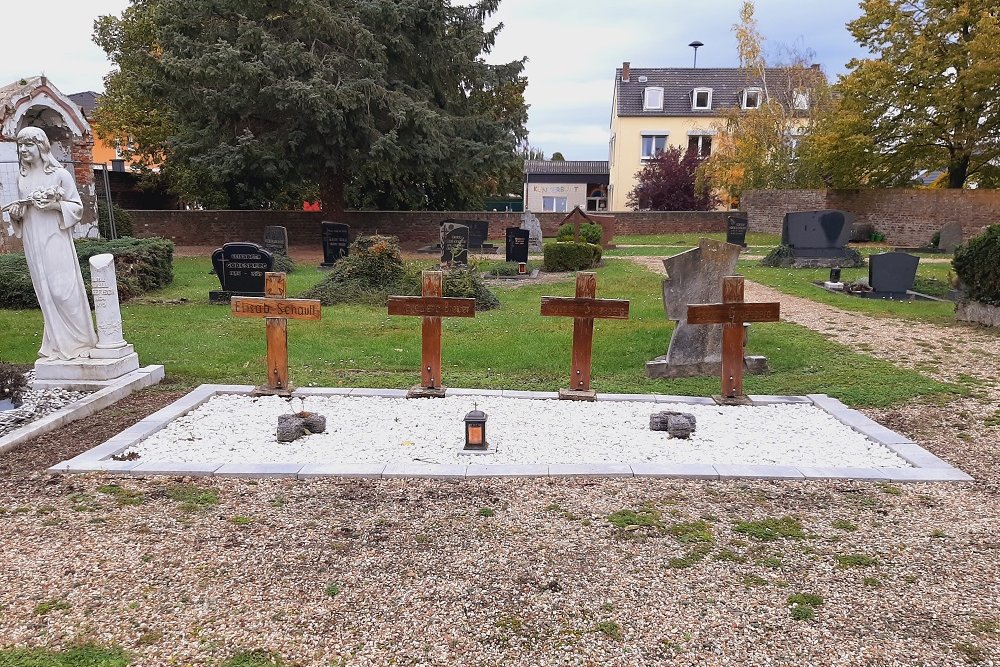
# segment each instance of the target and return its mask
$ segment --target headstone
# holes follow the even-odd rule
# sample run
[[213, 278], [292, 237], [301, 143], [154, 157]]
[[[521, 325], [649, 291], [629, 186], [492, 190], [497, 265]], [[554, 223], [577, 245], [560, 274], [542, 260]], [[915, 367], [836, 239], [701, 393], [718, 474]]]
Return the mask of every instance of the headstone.
[[489, 222], [484, 220], [464, 220], [460, 221], [456, 221], [469, 227], [469, 248], [481, 249], [487, 241], [489, 234]]
[[919, 257], [905, 253], [897, 252], [872, 255], [869, 259], [869, 284], [873, 291], [865, 295], [877, 298], [908, 298], [908, 291], [913, 288], [919, 261]]
[[[710, 239], [701, 238], [698, 247], [663, 260], [668, 277], [663, 281], [663, 300], [666, 317], [676, 322], [666, 354], [646, 363], [647, 377], [682, 377], [718, 375], [722, 370], [722, 325], [698, 326], [689, 325], [687, 321], [688, 304], [721, 302], [723, 296], [722, 292], [723, 278], [734, 273], [741, 250], [739, 246]], [[766, 357], [746, 356], [745, 361], [745, 373], [759, 374], [768, 372]]]
[[505, 258], [507, 262], [527, 263], [528, 259], [528, 251], [530, 236], [530, 231], [518, 228], [506, 228], [506, 251]]
[[322, 243], [324, 258], [321, 268], [330, 268], [338, 261], [349, 254], [349, 224], [324, 221], [321, 223]]
[[849, 266], [857, 263], [857, 259], [845, 248], [851, 239], [854, 225], [854, 214], [837, 210], [818, 210], [793, 212], [787, 213], [784, 218], [782, 232], [782, 245], [789, 246], [792, 250], [792, 266], [803, 267], [816, 267]]
[[728, 216], [727, 221], [727, 237], [726, 242], [732, 244], [739, 245], [746, 248], [746, 236], [748, 229], [748, 218], [742, 217]]
[[521, 228], [529, 231], [529, 241], [528, 248], [530, 253], [543, 253], [542, 245], [543, 239], [541, 225], [537, 217], [531, 211], [525, 211], [522, 216]]
[[467, 225], [456, 222], [446, 222], [442, 223], [440, 228], [441, 248], [441, 263], [448, 265], [468, 265], [468, 251], [470, 240], [470, 229]]
[[961, 222], [948, 222], [940, 231], [938, 247], [945, 252], [953, 252], [957, 246], [963, 244], [963, 232]]
[[272, 254], [255, 243], [243, 242], [231, 242], [214, 251], [212, 258], [213, 268], [221, 283], [221, 290], [212, 290], [209, 295], [212, 302], [221, 303], [229, 303], [231, 296], [264, 296], [265, 274], [273, 268], [274, 259]]
[[287, 229], [282, 226], [266, 226], [264, 233], [263, 248], [274, 254], [288, 255], [288, 238]]

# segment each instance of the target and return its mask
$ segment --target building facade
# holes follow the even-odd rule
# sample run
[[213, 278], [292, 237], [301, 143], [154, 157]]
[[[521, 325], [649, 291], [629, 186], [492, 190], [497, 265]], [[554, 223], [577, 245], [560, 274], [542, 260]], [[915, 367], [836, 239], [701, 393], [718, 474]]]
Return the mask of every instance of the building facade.
[[694, 151], [703, 158], [710, 156], [715, 147], [717, 134], [726, 114], [734, 109], [752, 110], [771, 98], [790, 106], [796, 114], [807, 115], [810, 104], [810, 81], [822, 75], [818, 68], [768, 69], [762, 78], [749, 79], [745, 70], [738, 68], [633, 68], [626, 62], [616, 72], [609, 140], [609, 211], [629, 211], [625, 201], [637, 183], [636, 174], [657, 153], [671, 146]]
[[536, 212], [569, 212], [578, 206], [585, 211], [608, 211], [608, 202], [607, 195], [609, 182], [608, 161], [564, 161], [526, 160], [524, 168], [524, 204], [525, 210]]

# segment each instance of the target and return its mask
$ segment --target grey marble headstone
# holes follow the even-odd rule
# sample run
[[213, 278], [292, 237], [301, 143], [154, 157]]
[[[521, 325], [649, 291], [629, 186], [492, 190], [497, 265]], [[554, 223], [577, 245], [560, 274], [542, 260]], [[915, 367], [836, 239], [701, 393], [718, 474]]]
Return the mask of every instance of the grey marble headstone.
[[263, 247], [273, 254], [280, 254], [287, 255], [288, 245], [288, 238], [287, 229], [282, 226], [266, 226], [264, 232], [264, 238]]
[[[677, 377], [711, 375], [721, 372], [722, 325], [688, 325], [687, 320], [687, 307], [691, 304], [721, 303], [723, 278], [735, 274], [741, 246], [710, 239], [701, 238], [698, 247], [663, 260], [668, 276], [663, 282], [663, 299], [666, 317], [676, 322], [666, 355], [645, 363], [648, 377]], [[766, 371], [766, 359], [747, 357], [747, 372], [758, 373]]]
[[873, 255], [869, 258], [869, 283], [876, 295], [894, 295], [905, 296], [907, 292], [913, 288], [919, 261], [917, 256], [899, 252], [893, 252]]
[[542, 243], [542, 231], [540, 222], [536, 216], [529, 211], [525, 211], [522, 216], [521, 228], [529, 230], [529, 239], [528, 248], [530, 253], [539, 253], [543, 252]]
[[833, 258], [846, 256], [844, 249], [850, 241], [854, 222], [854, 214], [837, 210], [819, 210], [791, 212], [785, 214], [782, 231], [782, 244], [792, 247], [796, 258]]
[[960, 222], [949, 222], [940, 231], [938, 247], [945, 252], [953, 252], [957, 246], [962, 244], [964, 240], [962, 227]]

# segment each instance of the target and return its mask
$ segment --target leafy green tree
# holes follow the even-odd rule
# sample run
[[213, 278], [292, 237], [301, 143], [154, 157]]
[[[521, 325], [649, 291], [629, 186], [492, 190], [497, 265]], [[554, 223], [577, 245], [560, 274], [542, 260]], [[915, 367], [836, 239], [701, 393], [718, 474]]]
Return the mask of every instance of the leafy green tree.
[[[525, 133], [523, 60], [493, 66], [484, 61], [501, 27], [485, 31], [483, 21], [496, 10], [499, 0], [482, 0], [470, 6], [453, 6], [449, 0], [273, 0], [265, 3], [234, 0], [134, 0], [121, 17], [101, 17], [95, 25], [95, 38], [119, 68], [106, 78], [107, 94], [97, 117], [100, 134], [131, 138], [134, 152], [150, 164], [159, 163], [177, 194], [205, 205], [254, 208], [294, 201], [317, 191], [327, 210], [342, 210], [348, 205], [409, 209], [472, 207], [520, 165], [516, 150]], [[145, 122], [155, 112], [156, 124]]]
[[[907, 182], [921, 168], [944, 168], [947, 172], [947, 187], [960, 188], [976, 177], [992, 178], [991, 166], [1000, 156], [1000, 107], [996, 91], [1000, 75], [1000, 5], [994, 0], [864, 0], [860, 3], [863, 15], [847, 25], [854, 38], [872, 54], [871, 58], [851, 60], [848, 73], [837, 86], [842, 101], [838, 112], [822, 126], [814, 160], [832, 181], [855, 185], [889, 185]], [[842, 173], [845, 157], [860, 165], [854, 183]]]

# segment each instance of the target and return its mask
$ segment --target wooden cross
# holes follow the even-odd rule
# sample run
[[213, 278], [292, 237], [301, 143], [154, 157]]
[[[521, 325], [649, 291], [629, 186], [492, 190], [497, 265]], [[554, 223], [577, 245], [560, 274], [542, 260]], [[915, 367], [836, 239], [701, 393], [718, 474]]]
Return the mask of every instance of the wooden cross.
[[321, 319], [321, 304], [319, 300], [309, 299], [286, 299], [286, 288], [287, 282], [285, 273], [269, 272], [265, 274], [265, 297], [232, 297], [231, 302], [231, 311], [234, 317], [266, 318], [266, 361], [268, 376], [267, 385], [258, 388], [258, 393], [279, 394], [288, 394], [293, 389], [288, 380], [287, 319], [316, 320]]
[[722, 343], [722, 393], [720, 397], [715, 397], [718, 403], [733, 404], [748, 404], [749, 401], [743, 393], [744, 349], [744, 323], [755, 322], [772, 322], [780, 320], [780, 303], [775, 302], [757, 303], [744, 303], [744, 278], [740, 276], [723, 277], [723, 303], [688, 305], [687, 324], [723, 324]]
[[561, 389], [558, 396], [562, 399], [585, 400], [595, 400], [596, 392], [590, 390], [593, 331], [594, 319], [629, 319], [629, 300], [596, 299], [596, 274], [592, 272], [578, 272], [577, 277], [575, 298], [543, 296], [541, 302], [541, 316], [562, 316], [574, 318], [571, 374], [569, 389]]
[[421, 385], [410, 390], [407, 397], [444, 397], [445, 389], [441, 383], [441, 349], [442, 317], [450, 316], [459, 317], [475, 317], [475, 298], [443, 297], [443, 271], [423, 271], [421, 277], [421, 296], [390, 296], [388, 300], [388, 315], [422, 316]]

